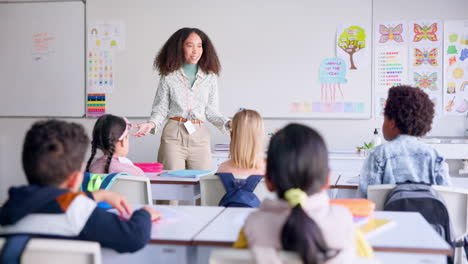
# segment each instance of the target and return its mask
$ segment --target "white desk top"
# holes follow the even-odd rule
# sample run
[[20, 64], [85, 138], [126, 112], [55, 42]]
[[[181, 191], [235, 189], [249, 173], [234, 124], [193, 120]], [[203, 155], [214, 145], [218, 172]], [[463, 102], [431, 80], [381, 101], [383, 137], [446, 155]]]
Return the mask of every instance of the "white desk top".
[[[426, 253], [430, 252], [440, 254], [445, 254], [450, 253], [450, 246], [439, 236], [419, 213], [409, 212], [388, 212], [380, 211], [374, 213], [376, 218], [392, 220], [396, 223], [389, 230], [385, 230], [371, 237], [369, 241], [376, 251]], [[238, 233], [249, 213], [255, 210], [251, 208], [226, 208], [222, 213], [196, 236], [193, 241], [195, 245], [231, 246], [237, 239]]]
[[256, 210], [255, 208], [235, 208], [231, 207], [225, 209], [222, 213], [196, 236], [193, 241], [195, 245], [214, 245], [229, 246], [236, 241], [240, 230], [244, 224], [247, 217], [250, 213]]
[[226, 208], [222, 207], [188, 206], [166, 206], [163, 205], [159, 206], [152, 206], [162, 214], [162, 219], [154, 223], [153, 223], [150, 243], [163, 244], [191, 244], [191, 240], [211, 221], [222, 212]]
[[384, 231], [369, 238], [368, 241], [376, 251], [385, 251], [406, 252], [425, 253], [450, 254], [451, 249], [444, 239], [440, 237], [437, 233], [422, 216], [421, 214], [414, 212], [398, 212], [378, 211], [374, 213], [374, 218], [381, 219], [386, 219], [395, 221], [395, 225]]
[[[357, 189], [359, 184], [359, 176], [350, 176], [340, 175], [342, 176], [338, 178], [337, 176], [332, 176], [330, 183], [330, 187], [333, 188], [342, 188], [353, 189]], [[457, 188], [468, 189], [468, 177], [451, 177], [452, 186]]]

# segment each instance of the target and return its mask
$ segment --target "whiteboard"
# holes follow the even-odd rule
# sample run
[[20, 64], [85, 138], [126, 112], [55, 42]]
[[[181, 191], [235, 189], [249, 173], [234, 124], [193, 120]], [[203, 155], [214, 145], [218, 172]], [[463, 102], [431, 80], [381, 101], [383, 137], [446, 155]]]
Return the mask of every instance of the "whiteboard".
[[0, 3], [0, 90], [2, 94], [0, 98], [0, 116], [71, 116], [78, 117], [84, 115], [85, 103], [85, 70], [84, 66], [85, 42], [85, 10], [84, 3], [80, 1], [72, 2], [47, 2], [25, 3]]
[[[149, 117], [159, 77], [152, 69], [153, 59], [160, 48], [173, 32], [183, 27], [198, 27], [207, 33], [216, 47], [223, 69], [219, 79], [220, 111], [227, 116], [232, 116], [240, 108], [250, 108], [258, 110], [264, 117], [279, 118], [370, 118], [372, 109], [371, 102], [371, 44], [372, 0], [349, 1], [335, 0], [319, 1], [301, 0], [295, 1], [273, 0], [244, 0], [234, 1], [202, 0], [195, 3], [188, 0], [134, 0], [130, 5], [128, 0], [88, 0], [87, 5], [87, 24], [109, 21], [122, 22], [125, 26], [126, 37], [125, 49], [114, 53], [114, 91], [106, 95], [106, 112], [133, 117]], [[339, 24], [356, 24], [368, 27], [369, 38], [367, 45], [368, 57], [363, 60], [368, 65], [357, 71], [348, 71], [348, 83], [343, 86], [343, 92], [349, 97], [364, 104], [363, 111], [358, 113], [334, 113], [306, 111], [313, 103], [321, 99], [321, 86], [319, 82], [319, 65], [323, 59], [336, 56], [336, 31]], [[304, 111], [293, 112], [293, 108], [298, 104]]]

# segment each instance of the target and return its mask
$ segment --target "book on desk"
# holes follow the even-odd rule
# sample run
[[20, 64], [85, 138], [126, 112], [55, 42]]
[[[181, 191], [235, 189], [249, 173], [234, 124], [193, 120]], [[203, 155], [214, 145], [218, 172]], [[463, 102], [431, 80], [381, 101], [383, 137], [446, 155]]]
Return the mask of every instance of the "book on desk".
[[160, 174], [160, 176], [178, 177], [185, 178], [197, 178], [215, 173], [214, 171], [202, 170], [178, 170], [174, 171], [171, 171]]

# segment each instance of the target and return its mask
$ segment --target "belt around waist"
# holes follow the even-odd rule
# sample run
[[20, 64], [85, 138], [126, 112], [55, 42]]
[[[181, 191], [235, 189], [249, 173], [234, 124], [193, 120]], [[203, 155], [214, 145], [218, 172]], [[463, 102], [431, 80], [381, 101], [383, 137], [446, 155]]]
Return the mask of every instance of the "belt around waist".
[[[188, 121], [188, 119], [179, 117], [171, 117], [170, 119], [172, 120], [184, 122], [184, 123]], [[204, 122], [200, 120], [199, 120], [190, 120], [191, 122], [195, 124], [200, 124]]]

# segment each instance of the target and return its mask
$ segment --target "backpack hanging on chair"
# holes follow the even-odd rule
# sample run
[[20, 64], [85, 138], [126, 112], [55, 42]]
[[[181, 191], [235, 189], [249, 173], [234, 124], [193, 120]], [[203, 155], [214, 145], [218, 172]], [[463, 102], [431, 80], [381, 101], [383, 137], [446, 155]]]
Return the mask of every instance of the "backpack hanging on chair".
[[264, 177], [260, 175], [252, 175], [245, 179], [235, 179], [232, 173], [215, 173], [220, 179], [227, 193], [220, 199], [219, 206], [230, 207], [251, 207], [258, 208], [261, 202], [258, 198], [253, 192], [257, 185], [261, 180]]
[[[108, 190], [119, 175], [130, 175], [127, 173], [119, 173], [101, 174], [97, 174], [86, 172], [84, 174], [83, 181], [81, 185], [81, 191], [86, 191], [91, 192], [99, 190]], [[104, 202], [99, 202], [98, 205], [99, 207], [104, 209], [108, 209], [112, 208], [108, 203]]]
[[[441, 195], [428, 184], [423, 183], [405, 182], [403, 183], [397, 183], [396, 187], [392, 189], [386, 198], [384, 205], [384, 211], [400, 211], [419, 212], [426, 220], [449, 245], [453, 246], [451, 226], [448, 210]], [[448, 257], [448, 263], [453, 263], [453, 258]]]

